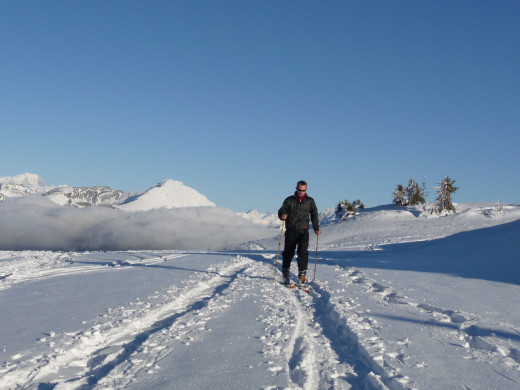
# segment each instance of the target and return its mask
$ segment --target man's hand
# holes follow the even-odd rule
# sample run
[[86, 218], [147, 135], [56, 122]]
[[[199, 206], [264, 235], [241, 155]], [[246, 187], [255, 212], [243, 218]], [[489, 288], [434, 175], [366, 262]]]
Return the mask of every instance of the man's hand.
[[286, 220], [287, 218], [287, 214], [282, 214], [281, 217], [282, 220]]
[[315, 232], [317, 236], [320, 236], [321, 234], [321, 230], [316, 230]]

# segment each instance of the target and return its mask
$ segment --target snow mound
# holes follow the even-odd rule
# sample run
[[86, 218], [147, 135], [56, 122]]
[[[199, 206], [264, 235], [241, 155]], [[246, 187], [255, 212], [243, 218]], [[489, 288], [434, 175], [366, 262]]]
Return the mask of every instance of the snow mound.
[[146, 211], [161, 208], [166, 208], [168, 209], [186, 207], [215, 207], [216, 205], [203, 195], [192, 188], [185, 185], [181, 182], [168, 179], [145, 191], [129, 198], [122, 204], [117, 207], [126, 211]]

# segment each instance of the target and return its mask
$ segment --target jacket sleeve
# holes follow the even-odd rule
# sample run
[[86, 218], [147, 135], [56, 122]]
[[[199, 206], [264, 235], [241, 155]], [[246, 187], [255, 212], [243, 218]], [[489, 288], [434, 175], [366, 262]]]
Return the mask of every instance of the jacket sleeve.
[[317, 208], [316, 204], [313, 199], [311, 206], [311, 213], [310, 211], [312, 226], [313, 224], [313, 229], [314, 231], [318, 231], [319, 229], [319, 217]]
[[288, 199], [290, 198], [286, 198], [283, 203], [281, 208], [278, 211], [278, 216], [281, 221], [281, 218], [282, 214], [288, 214], [289, 207], [288, 206]]

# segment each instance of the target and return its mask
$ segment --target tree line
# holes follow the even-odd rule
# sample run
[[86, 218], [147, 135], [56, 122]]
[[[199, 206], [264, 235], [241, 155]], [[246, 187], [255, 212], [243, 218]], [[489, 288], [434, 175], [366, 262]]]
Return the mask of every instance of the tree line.
[[[413, 206], [427, 203], [426, 198], [428, 196], [425, 181], [420, 184], [416, 181], [410, 178], [406, 187], [398, 183], [392, 197], [392, 202], [398, 207]], [[437, 197], [431, 210], [432, 213], [451, 212], [456, 212], [455, 208], [452, 202], [452, 194], [456, 192], [459, 188], [454, 185], [455, 181], [446, 176], [436, 188]], [[357, 200], [350, 202], [346, 199], [337, 204], [335, 212], [337, 220], [344, 220], [359, 213], [359, 208], [365, 207], [361, 200]]]
[[[415, 180], [410, 178], [406, 189], [402, 184], [398, 183], [393, 194], [393, 203], [397, 206], [412, 206], [426, 203], [425, 199], [427, 195], [426, 190], [426, 185], [424, 180], [420, 186]], [[456, 182], [447, 176], [445, 177], [436, 188], [437, 197], [433, 205], [432, 212], [439, 213], [443, 211], [450, 212], [454, 212], [456, 211], [451, 199], [453, 193], [460, 189], [453, 184]]]

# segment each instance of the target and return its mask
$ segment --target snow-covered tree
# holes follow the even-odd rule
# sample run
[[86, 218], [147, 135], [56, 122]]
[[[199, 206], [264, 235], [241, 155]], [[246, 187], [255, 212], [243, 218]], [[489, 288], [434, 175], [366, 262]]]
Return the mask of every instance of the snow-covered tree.
[[336, 207], [336, 218], [343, 221], [350, 217], [355, 215], [355, 214], [359, 213], [357, 207], [363, 208], [365, 207], [361, 201], [357, 200], [351, 203], [346, 199], [343, 201], [338, 203]]
[[423, 181], [423, 188], [420, 187], [418, 183], [414, 180], [410, 178], [408, 186], [406, 190], [407, 194], [407, 204], [410, 205], [415, 205], [422, 204], [426, 203], [424, 196], [425, 189], [425, 185]]
[[342, 218], [345, 212], [343, 207], [342, 204], [344, 202], [339, 202], [336, 207], [335, 211], [336, 219], [338, 220], [342, 220]]
[[398, 183], [395, 190], [393, 194], [393, 203], [397, 206], [405, 206], [416, 205], [426, 203], [425, 197], [426, 195], [426, 187], [425, 182], [422, 183], [422, 187], [414, 180], [410, 178], [407, 188], [403, 188], [405, 187], [399, 183]]
[[392, 202], [397, 206], [405, 206], [406, 204], [406, 199], [407, 193], [405, 188], [399, 183], [398, 183], [395, 190], [393, 194], [393, 198]]
[[354, 203], [356, 208], [360, 208], [363, 209], [365, 208], [365, 206], [362, 202], [362, 201], [358, 199], [358, 201], [357, 199]]
[[437, 198], [434, 204], [433, 211], [439, 213], [443, 211], [451, 212], [455, 212], [456, 210], [451, 200], [451, 195], [458, 190], [458, 187], [454, 186], [455, 180], [450, 179], [448, 176], [445, 176], [444, 180], [439, 183], [439, 187], [437, 189]]

